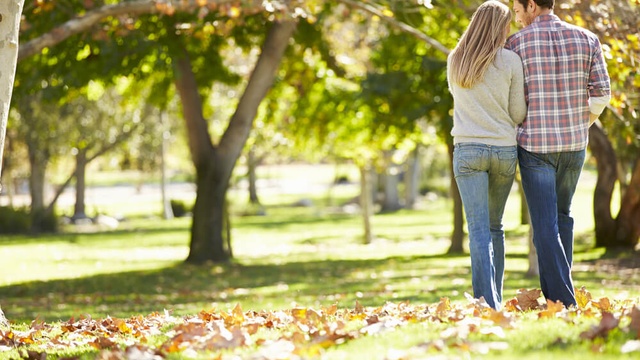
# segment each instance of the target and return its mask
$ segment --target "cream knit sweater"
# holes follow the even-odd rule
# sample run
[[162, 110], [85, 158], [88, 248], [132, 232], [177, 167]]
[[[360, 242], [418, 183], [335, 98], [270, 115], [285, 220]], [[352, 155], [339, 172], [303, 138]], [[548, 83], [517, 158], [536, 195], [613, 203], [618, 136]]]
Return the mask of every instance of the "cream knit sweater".
[[[524, 121], [526, 114], [526, 105], [524, 91], [524, 79], [522, 62], [518, 55], [508, 49], [500, 49], [494, 62], [487, 70], [482, 80], [469, 89], [463, 88], [449, 80], [449, 89], [454, 99], [454, 123], [451, 133], [454, 139], [454, 143], [471, 142], [499, 146], [509, 146], [516, 145], [516, 126]], [[450, 78], [449, 66], [447, 68], [447, 78]]]

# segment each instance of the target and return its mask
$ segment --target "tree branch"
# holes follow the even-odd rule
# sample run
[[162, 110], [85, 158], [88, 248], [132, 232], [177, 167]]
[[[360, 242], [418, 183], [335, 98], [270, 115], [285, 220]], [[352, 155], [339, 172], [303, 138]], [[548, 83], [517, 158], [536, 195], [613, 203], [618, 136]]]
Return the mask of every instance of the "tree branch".
[[386, 15], [375, 7], [368, 4], [352, 0], [337, 0], [340, 2], [351, 7], [357, 8], [376, 16], [396, 28], [417, 38], [418, 39], [426, 42], [438, 50], [447, 55], [452, 51], [438, 41], [426, 35], [417, 29], [403, 22], [399, 21], [392, 17]]
[[[72, 19], [44, 34], [25, 43], [20, 45], [18, 56], [18, 61], [38, 53], [47, 47], [55, 46], [69, 37], [86, 31], [91, 27], [103, 19], [110, 16], [129, 15], [136, 15], [167, 12], [165, 2], [156, 0], [136, 0], [134, 1], [127, 1], [112, 5], [108, 5], [89, 11], [84, 15]], [[188, 0], [184, 1], [175, 1], [171, 3], [172, 11], [192, 11], [200, 7], [200, 1], [194, 0]], [[264, 9], [260, 0], [252, 0], [248, 5], [245, 0], [242, 10], [244, 15], [258, 12]], [[233, 4], [237, 1], [227, 0], [206, 0], [205, 6], [220, 8], [220, 5]]]
[[[129, 15], [137, 15], [167, 12], [165, 2], [160, 0], [134, 0], [106, 6], [90, 11], [83, 15], [70, 20], [53, 29], [45, 34], [21, 44], [18, 51], [18, 62], [25, 58], [41, 52], [44, 48], [54, 46], [73, 35], [84, 32], [103, 19], [110, 16]], [[444, 54], [448, 54], [450, 50], [439, 42], [407, 24], [386, 15], [373, 6], [353, 0], [337, 0], [349, 6], [360, 9], [373, 15], [377, 16], [394, 27], [419, 39], [426, 42]], [[200, 7], [199, 0], [172, 1], [172, 11], [192, 11]], [[253, 14], [265, 10], [262, 0], [251, 0], [243, 2], [242, 9], [243, 14]], [[219, 9], [225, 5], [237, 4], [236, 0], [206, 0], [205, 6]]]

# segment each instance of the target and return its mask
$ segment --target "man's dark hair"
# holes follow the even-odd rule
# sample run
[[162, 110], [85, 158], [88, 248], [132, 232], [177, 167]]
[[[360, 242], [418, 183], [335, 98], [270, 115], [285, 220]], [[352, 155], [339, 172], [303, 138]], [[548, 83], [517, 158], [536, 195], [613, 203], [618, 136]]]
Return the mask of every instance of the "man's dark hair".
[[[533, 0], [537, 5], [543, 8], [551, 9], [555, 8], [554, 7], [555, 0]], [[517, 1], [526, 9], [528, 2], [528, 0], [515, 0]]]

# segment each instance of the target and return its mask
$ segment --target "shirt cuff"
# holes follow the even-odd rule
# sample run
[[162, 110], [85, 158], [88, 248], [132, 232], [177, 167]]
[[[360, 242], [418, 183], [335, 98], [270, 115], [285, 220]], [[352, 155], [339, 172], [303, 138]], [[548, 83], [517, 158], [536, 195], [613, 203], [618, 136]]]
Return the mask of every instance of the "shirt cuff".
[[597, 97], [591, 97], [588, 99], [590, 112], [596, 115], [600, 115], [604, 110], [609, 103], [612, 96], [608, 95], [607, 96]]

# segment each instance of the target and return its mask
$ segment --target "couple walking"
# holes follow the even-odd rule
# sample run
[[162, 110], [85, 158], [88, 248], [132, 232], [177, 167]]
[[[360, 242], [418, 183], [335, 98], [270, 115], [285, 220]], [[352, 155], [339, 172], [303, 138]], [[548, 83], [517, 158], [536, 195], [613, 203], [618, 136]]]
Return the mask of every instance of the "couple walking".
[[546, 299], [560, 301], [568, 307], [576, 304], [571, 272], [573, 248], [573, 220], [570, 214], [570, 206], [584, 162], [589, 128], [603, 111], [610, 99], [610, 83], [599, 40], [593, 33], [562, 21], [553, 12], [554, 0], [513, 0], [514, 19], [525, 28], [510, 36], [511, 13], [508, 6], [498, 1], [490, 0], [482, 4], [475, 12], [468, 27], [448, 59], [447, 72], [449, 87], [454, 99], [454, 125], [451, 133], [454, 140], [454, 173], [465, 210], [468, 228], [474, 298], [483, 297], [492, 308], [501, 309], [505, 254], [502, 218], [508, 196], [514, 180], [517, 161], [520, 166], [523, 189], [528, 203], [534, 242], [538, 256], [541, 288]]

